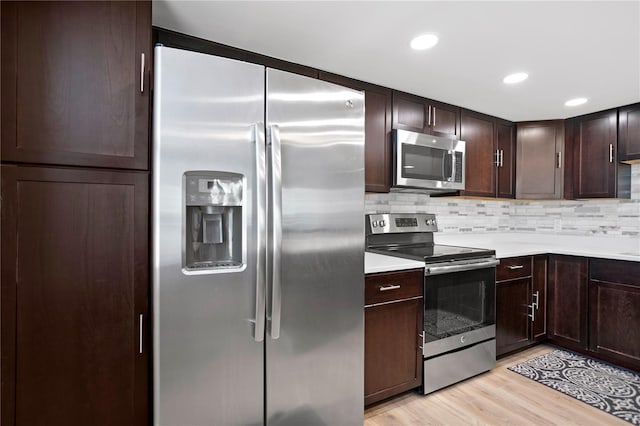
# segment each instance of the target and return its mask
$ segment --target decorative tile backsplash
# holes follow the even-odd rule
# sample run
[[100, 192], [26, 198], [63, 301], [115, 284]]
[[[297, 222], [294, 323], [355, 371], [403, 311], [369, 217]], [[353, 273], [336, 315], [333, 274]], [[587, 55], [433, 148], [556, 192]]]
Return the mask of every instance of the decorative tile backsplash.
[[640, 164], [632, 166], [631, 199], [522, 201], [518, 200], [486, 200], [436, 197], [431, 198], [427, 195], [410, 193], [366, 194], [366, 213], [413, 212], [436, 213], [440, 232], [458, 233], [467, 232], [504, 232], [508, 231], [573, 235], [593, 235], [636, 238], [640, 237]]

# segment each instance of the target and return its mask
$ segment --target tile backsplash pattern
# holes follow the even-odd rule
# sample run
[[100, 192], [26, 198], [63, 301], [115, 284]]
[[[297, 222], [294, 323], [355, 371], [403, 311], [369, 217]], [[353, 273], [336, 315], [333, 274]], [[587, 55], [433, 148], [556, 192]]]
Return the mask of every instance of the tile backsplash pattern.
[[440, 232], [456, 233], [473, 232], [505, 232], [509, 231], [572, 235], [592, 235], [636, 238], [640, 237], [640, 164], [632, 166], [631, 199], [523, 201], [519, 200], [487, 200], [452, 198], [431, 198], [427, 195], [410, 193], [366, 194], [365, 213], [396, 213], [413, 212], [436, 213]]
[[631, 199], [640, 200], [640, 164], [633, 164], [631, 167]]

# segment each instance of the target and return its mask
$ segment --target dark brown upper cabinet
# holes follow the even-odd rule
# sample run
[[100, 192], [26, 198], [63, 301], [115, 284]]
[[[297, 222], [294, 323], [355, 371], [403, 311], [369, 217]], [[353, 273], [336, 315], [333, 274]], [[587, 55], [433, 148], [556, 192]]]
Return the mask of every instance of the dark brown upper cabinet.
[[496, 175], [496, 196], [499, 198], [515, 198], [516, 181], [515, 177], [516, 169], [516, 159], [515, 128], [514, 123], [499, 119], [496, 119], [496, 133], [497, 153], [498, 157]]
[[565, 198], [604, 198], [617, 196], [617, 110], [611, 110], [573, 118], [566, 121], [566, 137], [568, 161], [572, 166], [565, 168]]
[[640, 162], [640, 103], [618, 109], [618, 132], [619, 160], [626, 162], [636, 163]]
[[465, 188], [464, 195], [513, 198], [515, 194], [515, 143], [513, 123], [480, 113], [462, 109], [461, 118], [461, 140], [466, 141], [465, 150], [466, 159], [465, 174]]
[[517, 153], [516, 190], [516, 198], [539, 199], [561, 199], [563, 194], [564, 148], [564, 120], [552, 120], [550, 121], [528, 122], [517, 123], [516, 149]]
[[149, 394], [150, 326], [148, 304], [148, 173], [74, 168], [36, 167], [4, 164], [0, 167], [2, 207], [1, 278], [0, 294], [1, 308], [1, 423], [7, 425], [146, 425], [149, 421]]
[[151, 43], [151, 1], [78, 2], [3, 2], [1, 6], [2, 37], [1, 42], [1, 152], [3, 161], [32, 163], [138, 169], [148, 169], [148, 153], [151, 69], [153, 62]]
[[365, 95], [365, 191], [370, 192], [389, 192], [391, 184], [392, 151], [391, 144], [391, 105], [392, 99], [391, 90], [383, 87], [377, 86], [326, 72], [320, 70], [319, 79], [363, 91]]
[[393, 128], [402, 129], [417, 132], [431, 134], [438, 136], [454, 136], [459, 137], [460, 131], [460, 108], [455, 106], [435, 101], [398, 91], [393, 91]]

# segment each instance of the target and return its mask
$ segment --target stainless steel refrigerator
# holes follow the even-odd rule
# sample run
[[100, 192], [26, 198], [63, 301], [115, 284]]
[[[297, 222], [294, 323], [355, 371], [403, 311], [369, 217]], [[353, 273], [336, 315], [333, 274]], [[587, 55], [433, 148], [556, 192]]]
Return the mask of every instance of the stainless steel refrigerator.
[[154, 424], [159, 425], [220, 425], [243, 424], [294, 425], [361, 425], [363, 420], [364, 98], [362, 93], [311, 78], [225, 58], [159, 46], [155, 48], [153, 180], [153, 236]]

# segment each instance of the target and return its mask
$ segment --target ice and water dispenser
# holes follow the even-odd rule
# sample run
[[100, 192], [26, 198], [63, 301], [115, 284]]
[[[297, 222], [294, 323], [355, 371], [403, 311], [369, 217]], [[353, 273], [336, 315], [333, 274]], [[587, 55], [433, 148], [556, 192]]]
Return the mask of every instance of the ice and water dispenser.
[[240, 268], [243, 264], [242, 230], [243, 212], [243, 176], [239, 174], [223, 172], [205, 171], [192, 171], [184, 173], [184, 196], [185, 206], [183, 243], [185, 250], [183, 257], [183, 268], [189, 271], [205, 271], [212, 272]]

